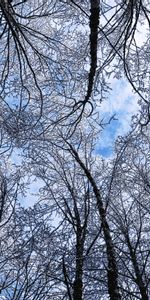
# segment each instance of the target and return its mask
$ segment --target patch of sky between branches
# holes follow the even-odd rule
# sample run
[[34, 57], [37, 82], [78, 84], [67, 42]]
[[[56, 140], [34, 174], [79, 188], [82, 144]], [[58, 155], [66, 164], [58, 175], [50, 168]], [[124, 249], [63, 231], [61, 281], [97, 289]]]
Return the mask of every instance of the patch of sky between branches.
[[[19, 200], [22, 206], [26, 208], [31, 207], [33, 207], [36, 202], [37, 204], [38, 199], [38, 195], [41, 188], [43, 188], [44, 185], [42, 180], [36, 178], [35, 176], [28, 174], [28, 176], [25, 176], [24, 181], [24, 182], [28, 184], [28, 188], [26, 189], [26, 193], [24, 197], [21, 196]], [[29, 181], [29, 177], [30, 175], [30, 179]]]
[[138, 101], [138, 96], [133, 93], [132, 89], [129, 83], [124, 79], [119, 80], [115, 78], [111, 78], [110, 86], [112, 90], [109, 93], [107, 99], [103, 101], [100, 109], [100, 113], [104, 121], [104, 123], [108, 121], [114, 114], [115, 118], [111, 120], [110, 124], [106, 125], [102, 131], [96, 147], [96, 153], [106, 158], [113, 156], [113, 150], [115, 141], [117, 137], [126, 134], [130, 129], [131, 123], [131, 119], [133, 115], [137, 114], [139, 108]]
[[[21, 175], [21, 179], [20, 184], [24, 184], [26, 187], [25, 193], [23, 194], [19, 193], [18, 196], [18, 200], [20, 204], [20, 205], [26, 208], [31, 207], [37, 202], [38, 196], [39, 191], [43, 186], [44, 185], [42, 180], [38, 179], [29, 172], [25, 172], [25, 174], [19, 174]], [[15, 147], [12, 152], [10, 158], [10, 164], [9, 168], [14, 165], [13, 164], [17, 167], [20, 167], [23, 172], [24, 172], [22, 167], [23, 161], [23, 151], [20, 149]]]

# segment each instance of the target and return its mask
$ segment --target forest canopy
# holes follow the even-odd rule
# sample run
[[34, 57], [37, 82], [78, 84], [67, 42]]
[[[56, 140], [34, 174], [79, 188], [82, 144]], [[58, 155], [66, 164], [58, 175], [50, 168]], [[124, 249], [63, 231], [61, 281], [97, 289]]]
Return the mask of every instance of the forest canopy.
[[[148, 300], [150, 293], [150, 241], [149, 237], [150, 211], [150, 50], [150, 13], [148, 0], [81, 0], [0, 0], [0, 149], [1, 153], [0, 170], [0, 300], [108, 300]], [[106, 128], [113, 130], [114, 120], [119, 127], [118, 115], [110, 112], [104, 118], [103, 105], [112, 97], [111, 92], [114, 80], [118, 83], [120, 91], [119, 98], [127, 104], [123, 82], [128, 85], [132, 100], [136, 108], [126, 133], [118, 136], [111, 146], [111, 155], [107, 158], [96, 148]], [[112, 99], [117, 107], [117, 97]], [[107, 135], [104, 146], [107, 150]], [[28, 205], [24, 205], [27, 199]]]

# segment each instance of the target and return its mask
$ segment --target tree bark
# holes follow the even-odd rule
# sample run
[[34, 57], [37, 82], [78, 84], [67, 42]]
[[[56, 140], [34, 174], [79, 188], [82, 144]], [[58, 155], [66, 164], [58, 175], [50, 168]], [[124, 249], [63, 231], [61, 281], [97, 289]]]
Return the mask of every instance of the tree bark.
[[80, 228], [78, 228], [77, 233], [76, 254], [76, 270], [75, 279], [73, 287], [73, 300], [82, 300], [83, 292], [83, 255], [84, 241], [82, 237], [82, 229]]
[[136, 282], [140, 291], [141, 296], [142, 298], [140, 299], [144, 300], [148, 300], [149, 299], [148, 297], [147, 290], [143, 281], [142, 277], [138, 264], [136, 254], [135, 254], [130, 241], [128, 234], [125, 233], [125, 236], [126, 240], [129, 250], [131, 259], [134, 269], [136, 277]]
[[86, 95], [84, 100], [84, 104], [88, 102], [90, 97], [91, 97], [94, 81], [97, 65], [97, 50], [98, 32], [99, 21], [100, 5], [99, 0], [91, 0], [91, 6], [90, 13], [91, 11], [90, 20], [90, 25], [89, 23], [90, 29], [90, 59], [91, 57], [90, 69], [88, 77], [88, 86]]
[[72, 153], [78, 163], [83, 170], [89, 181], [90, 182], [97, 201], [97, 205], [100, 217], [102, 223], [102, 227], [104, 235], [104, 240], [105, 238], [107, 256], [108, 264], [107, 269], [108, 289], [110, 300], [120, 300], [121, 296], [119, 292], [118, 275], [118, 271], [114, 247], [110, 231], [109, 225], [107, 221], [105, 211], [101, 197], [100, 192], [96, 184], [96, 183], [87, 167], [84, 164], [81, 160], [76, 150], [69, 144]]

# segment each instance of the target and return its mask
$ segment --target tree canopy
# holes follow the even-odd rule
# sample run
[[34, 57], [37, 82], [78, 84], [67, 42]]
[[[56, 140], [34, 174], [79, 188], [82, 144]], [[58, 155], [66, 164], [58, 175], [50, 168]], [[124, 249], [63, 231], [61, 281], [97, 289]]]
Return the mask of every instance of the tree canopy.
[[[11, 0], [0, 0], [0, 149], [1, 153], [0, 174], [0, 300], [7, 300], [94, 300], [139, 300], [148, 300], [150, 293], [149, 267], [150, 259], [150, 242], [149, 238], [150, 208], [150, 78], [149, 58], [150, 46], [149, 40], [150, 20], [149, 0], [113, 0], [109, 1], [91, 0]], [[115, 78], [119, 82], [124, 79], [130, 85], [136, 101], [139, 103], [139, 111], [132, 118], [129, 131], [118, 137], [112, 146], [113, 150], [109, 159], [102, 155], [96, 150], [97, 144], [101, 138], [101, 134], [109, 124], [110, 129], [115, 118], [113, 114], [104, 120], [102, 105], [111, 95], [111, 81]], [[25, 206], [24, 202], [27, 197], [29, 206]]]

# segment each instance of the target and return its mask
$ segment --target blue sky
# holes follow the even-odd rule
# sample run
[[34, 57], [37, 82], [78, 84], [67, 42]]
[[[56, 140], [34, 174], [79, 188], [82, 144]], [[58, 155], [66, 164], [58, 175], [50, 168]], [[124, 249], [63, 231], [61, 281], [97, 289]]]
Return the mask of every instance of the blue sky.
[[105, 121], [112, 117], [115, 113], [115, 120], [112, 120], [110, 124], [106, 126], [100, 135], [98, 143], [97, 142], [96, 153], [97, 153], [107, 158], [112, 156], [113, 152], [113, 148], [115, 140], [118, 136], [123, 135], [129, 131], [131, 122], [131, 117], [135, 114], [137, 114], [139, 108], [138, 103], [138, 96], [133, 93], [131, 88], [128, 82], [124, 79], [119, 80], [115, 78], [112, 78], [110, 84], [112, 89], [108, 95], [108, 99], [103, 102], [100, 109], [100, 112]]

